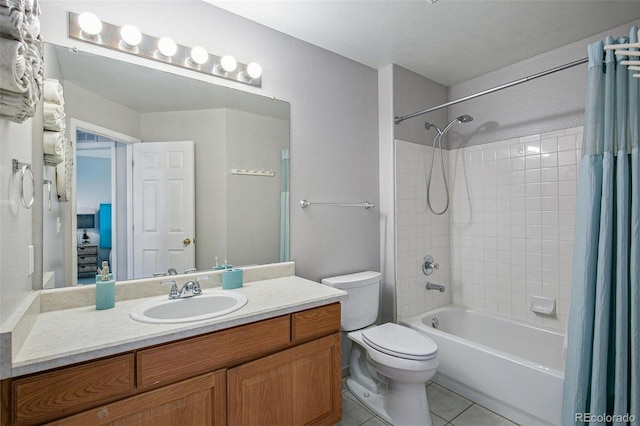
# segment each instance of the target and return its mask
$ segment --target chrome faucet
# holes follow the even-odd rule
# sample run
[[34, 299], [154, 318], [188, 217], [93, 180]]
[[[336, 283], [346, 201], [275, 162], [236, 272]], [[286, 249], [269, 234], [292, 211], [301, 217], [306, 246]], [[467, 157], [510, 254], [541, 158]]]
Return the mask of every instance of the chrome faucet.
[[198, 282], [188, 281], [183, 286], [179, 292], [176, 298], [183, 298], [196, 296], [201, 294], [202, 292], [201, 288]]
[[200, 281], [206, 280], [210, 279], [208, 275], [204, 276], [197, 277], [195, 281], [187, 281], [179, 291], [176, 281], [172, 280], [167, 280], [160, 283], [163, 285], [171, 285], [171, 291], [170, 289], [169, 299], [173, 299], [186, 298], [196, 296], [202, 294], [202, 290], [200, 285]]
[[444, 292], [445, 291], [445, 287], [442, 285], [434, 284], [436, 283], [427, 282], [426, 287], [427, 290], [436, 290], [440, 292]]
[[178, 275], [177, 270], [174, 268], [169, 268], [167, 272], [154, 272], [153, 275], [154, 277], [167, 276]]

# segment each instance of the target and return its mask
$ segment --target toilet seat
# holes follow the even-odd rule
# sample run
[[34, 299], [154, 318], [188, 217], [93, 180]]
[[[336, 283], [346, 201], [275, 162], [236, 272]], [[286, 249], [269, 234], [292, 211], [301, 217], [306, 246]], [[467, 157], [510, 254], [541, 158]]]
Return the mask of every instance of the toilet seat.
[[369, 346], [385, 354], [399, 358], [411, 360], [424, 361], [437, 357], [437, 345], [429, 338], [412, 329], [393, 323], [385, 323], [385, 324], [362, 331], [362, 340]]

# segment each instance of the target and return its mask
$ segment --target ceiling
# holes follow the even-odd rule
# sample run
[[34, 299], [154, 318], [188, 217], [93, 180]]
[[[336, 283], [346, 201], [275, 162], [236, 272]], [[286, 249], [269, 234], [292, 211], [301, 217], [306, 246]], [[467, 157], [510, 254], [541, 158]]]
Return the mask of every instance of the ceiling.
[[209, 3], [269, 27], [376, 69], [394, 63], [446, 86], [450, 86], [627, 23], [640, 18], [640, 0], [615, 1], [611, 0], [592, 1], [584, 0], [509, 0], [497, 1], [475, 0], [291, 0], [283, 1], [261, 0], [203, 0]]

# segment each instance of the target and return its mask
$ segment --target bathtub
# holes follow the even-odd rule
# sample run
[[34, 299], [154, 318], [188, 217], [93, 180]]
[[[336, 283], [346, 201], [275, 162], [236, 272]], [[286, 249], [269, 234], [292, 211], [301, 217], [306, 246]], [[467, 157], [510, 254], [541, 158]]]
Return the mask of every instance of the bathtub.
[[[434, 340], [438, 347], [439, 367], [433, 381], [491, 410], [523, 425], [561, 425], [564, 372], [564, 358], [562, 352], [564, 337], [561, 333], [458, 306], [448, 306], [406, 319], [400, 323], [419, 331]], [[436, 329], [431, 325], [434, 317], [439, 324]]]

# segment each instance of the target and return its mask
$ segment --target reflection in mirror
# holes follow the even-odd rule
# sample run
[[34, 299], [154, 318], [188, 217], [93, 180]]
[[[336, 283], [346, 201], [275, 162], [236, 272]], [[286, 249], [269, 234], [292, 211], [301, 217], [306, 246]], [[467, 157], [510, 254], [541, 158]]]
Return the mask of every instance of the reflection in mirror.
[[[69, 202], [57, 202], [56, 184], [52, 185], [51, 208], [45, 199], [43, 217], [43, 287], [50, 288], [94, 282], [95, 270], [106, 260], [118, 281], [160, 274], [181, 273], [192, 269], [205, 270], [226, 262], [237, 266], [288, 261], [289, 213], [288, 187], [289, 103], [154, 69], [53, 45], [45, 45], [45, 77], [59, 80], [63, 87], [68, 137], [75, 147], [72, 193]], [[44, 178], [56, 182], [56, 168], [44, 165]]]

